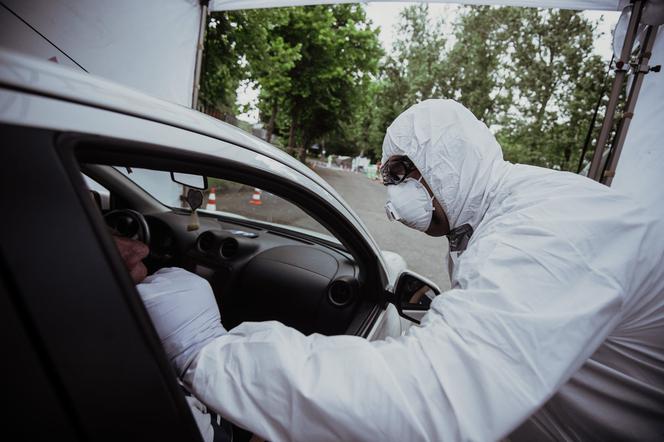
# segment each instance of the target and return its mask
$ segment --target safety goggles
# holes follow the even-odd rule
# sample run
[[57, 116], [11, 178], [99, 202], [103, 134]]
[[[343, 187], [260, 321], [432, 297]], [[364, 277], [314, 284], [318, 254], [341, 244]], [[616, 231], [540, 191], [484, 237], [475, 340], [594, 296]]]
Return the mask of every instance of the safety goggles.
[[395, 185], [403, 182], [410, 173], [416, 168], [412, 161], [405, 156], [401, 156], [399, 157], [394, 157], [389, 160], [382, 166], [380, 170], [383, 184], [386, 185]]

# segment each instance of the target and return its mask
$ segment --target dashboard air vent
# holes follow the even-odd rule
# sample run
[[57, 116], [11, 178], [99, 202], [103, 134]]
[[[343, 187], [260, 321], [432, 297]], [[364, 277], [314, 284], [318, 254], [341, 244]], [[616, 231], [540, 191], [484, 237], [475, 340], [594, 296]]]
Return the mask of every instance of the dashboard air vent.
[[332, 282], [328, 290], [328, 300], [334, 305], [340, 307], [344, 307], [350, 304], [354, 300], [355, 294], [355, 287], [353, 283], [345, 278], [341, 278]]
[[216, 239], [214, 234], [210, 231], [206, 231], [201, 234], [198, 238], [198, 247], [201, 252], [208, 253], [214, 250], [215, 242]]
[[221, 245], [220, 250], [221, 255], [225, 258], [229, 258], [233, 256], [237, 253], [239, 246], [238, 241], [233, 238], [228, 238], [223, 241]]

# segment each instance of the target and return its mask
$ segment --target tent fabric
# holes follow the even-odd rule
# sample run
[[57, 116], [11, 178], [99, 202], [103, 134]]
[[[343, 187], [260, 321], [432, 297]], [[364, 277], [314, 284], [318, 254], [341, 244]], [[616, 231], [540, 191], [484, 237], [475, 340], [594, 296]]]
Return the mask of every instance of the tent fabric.
[[[616, 171], [616, 175], [612, 183], [612, 187], [624, 193], [641, 202], [660, 222], [659, 230], [664, 236], [664, 194], [662, 190], [662, 185], [664, 165], [664, 133], [662, 124], [664, 113], [664, 72], [655, 73], [651, 72], [645, 76], [634, 112], [634, 116], [630, 125]], [[660, 27], [649, 64], [652, 66], [664, 65], [664, 26]]]
[[143, 0], [139, 2], [132, 0], [97, 1], [91, 0], [3, 0], [3, 4], [21, 18], [0, 7], [0, 45], [43, 59], [55, 61], [120, 83], [140, 90], [156, 97], [187, 106], [192, 104], [196, 50], [198, 41], [201, 8], [198, 0]]
[[[572, 9], [579, 10], [619, 10], [626, 1], [616, 0], [503, 0], [463, 0], [459, 1], [443, 0], [430, 0], [429, 3], [448, 3], [472, 5], [494, 5], [527, 7], [550, 8]], [[212, 0], [210, 3], [210, 11], [216, 11], [261, 8], [312, 5], [319, 4], [352, 3], [371, 3], [366, 0], [353, 1], [348, 0], [248, 0]], [[397, 0], [387, 0], [387, 2], [400, 2]]]

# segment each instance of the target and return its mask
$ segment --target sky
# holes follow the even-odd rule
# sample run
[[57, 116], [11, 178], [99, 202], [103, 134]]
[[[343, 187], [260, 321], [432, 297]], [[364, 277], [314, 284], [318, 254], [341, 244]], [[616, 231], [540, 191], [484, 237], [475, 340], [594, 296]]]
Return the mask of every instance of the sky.
[[[374, 27], [380, 27], [380, 34], [379, 38], [384, 49], [389, 52], [395, 37], [395, 28], [399, 18], [399, 14], [402, 9], [416, 3], [374, 2], [366, 4], [367, 17], [373, 22]], [[595, 52], [608, 62], [611, 56], [611, 30], [617, 21], [620, 14], [619, 12], [593, 11], [584, 11], [582, 14], [594, 21], [602, 19], [597, 29], [602, 35], [595, 41]], [[430, 16], [435, 20], [443, 17], [447, 23], [452, 23], [455, 19], [461, 6], [452, 4], [445, 4], [435, 3], [429, 5]], [[243, 83], [238, 90], [238, 102], [241, 105], [256, 103], [258, 91]], [[258, 115], [256, 109], [238, 116], [244, 120], [251, 123], [258, 123]], [[451, 25], [449, 31], [451, 32]]]
[[[380, 39], [384, 48], [389, 49], [395, 36], [395, 27], [399, 18], [399, 13], [402, 9], [415, 3], [373, 2], [366, 5], [367, 17], [372, 20], [374, 26], [380, 26]], [[619, 12], [593, 11], [584, 11], [583, 15], [595, 21], [603, 17], [603, 21], [598, 28], [604, 35], [597, 40], [595, 49], [597, 53], [608, 60], [611, 56], [611, 35], [610, 30], [617, 21], [620, 14]], [[453, 22], [462, 6], [451, 4], [434, 3], [429, 5], [430, 14], [433, 19], [444, 18], [447, 23]]]

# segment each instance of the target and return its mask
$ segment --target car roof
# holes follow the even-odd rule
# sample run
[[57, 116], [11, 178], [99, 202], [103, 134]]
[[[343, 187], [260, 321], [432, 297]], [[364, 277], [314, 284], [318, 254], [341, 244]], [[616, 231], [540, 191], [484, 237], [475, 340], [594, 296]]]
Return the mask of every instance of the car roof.
[[[236, 127], [212, 117], [181, 105], [156, 98], [139, 91], [93, 75], [78, 71], [54, 62], [42, 60], [6, 49], [0, 48], [0, 85], [19, 90], [113, 111], [142, 118], [188, 130], [235, 144], [272, 158], [298, 171], [322, 186], [337, 198], [341, 200], [336, 191], [324, 180], [305, 165], [278, 148]], [[186, 149], [197, 153], [196, 147]]]

